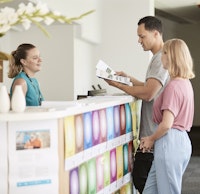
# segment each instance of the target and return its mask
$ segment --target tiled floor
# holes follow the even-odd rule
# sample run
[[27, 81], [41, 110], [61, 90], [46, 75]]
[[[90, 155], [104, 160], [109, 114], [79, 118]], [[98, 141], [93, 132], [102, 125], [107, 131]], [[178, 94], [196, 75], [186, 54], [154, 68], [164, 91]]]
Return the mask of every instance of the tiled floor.
[[180, 194], [200, 194], [200, 157], [198, 156], [192, 156], [190, 160], [189, 164], [185, 172], [183, 177], [182, 188], [182, 193]]
[[192, 156], [188, 166], [185, 173], [183, 177], [182, 189], [182, 193], [180, 194], [200, 194], [200, 127], [193, 127], [191, 131], [189, 134], [191, 140], [193, 152], [192, 150]]

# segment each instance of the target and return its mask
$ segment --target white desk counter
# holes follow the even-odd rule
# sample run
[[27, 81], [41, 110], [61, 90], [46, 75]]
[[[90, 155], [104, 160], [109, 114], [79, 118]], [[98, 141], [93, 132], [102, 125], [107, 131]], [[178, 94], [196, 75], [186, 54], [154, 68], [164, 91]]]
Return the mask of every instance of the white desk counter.
[[135, 99], [134, 98], [130, 96], [101, 96], [97, 97], [90, 97], [88, 98], [75, 101], [44, 101], [42, 106], [40, 107], [27, 107], [24, 113], [16, 113], [11, 111], [8, 113], [3, 113], [5, 114], [0, 113], [0, 121], [27, 121], [51, 119], [56, 118], [60, 118], [71, 115], [78, 114], [85, 112], [90, 111], [97, 109], [101, 109], [107, 107], [126, 103], [131, 102]]
[[8, 113], [0, 114], [0, 139], [1, 143], [0, 150], [0, 193], [7, 194], [42, 194], [46, 193], [51, 194], [57, 194], [106, 193], [112, 193], [119, 191], [128, 193], [132, 192], [131, 174], [132, 162], [132, 154], [134, 151], [134, 141], [137, 141], [140, 116], [140, 100], [135, 100], [132, 96], [107, 96], [91, 97], [75, 101], [44, 101], [41, 107], [27, 107], [24, 113], [15, 113], [11, 111]]

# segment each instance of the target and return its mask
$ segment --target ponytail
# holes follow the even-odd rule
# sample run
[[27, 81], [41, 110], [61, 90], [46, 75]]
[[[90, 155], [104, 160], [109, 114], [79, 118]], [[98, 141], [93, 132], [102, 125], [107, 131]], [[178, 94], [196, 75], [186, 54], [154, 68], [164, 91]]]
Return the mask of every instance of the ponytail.
[[21, 71], [23, 67], [19, 59], [17, 59], [17, 56], [16, 51], [13, 51], [11, 54], [11, 56], [9, 60], [9, 69], [8, 76], [9, 78], [13, 78]]

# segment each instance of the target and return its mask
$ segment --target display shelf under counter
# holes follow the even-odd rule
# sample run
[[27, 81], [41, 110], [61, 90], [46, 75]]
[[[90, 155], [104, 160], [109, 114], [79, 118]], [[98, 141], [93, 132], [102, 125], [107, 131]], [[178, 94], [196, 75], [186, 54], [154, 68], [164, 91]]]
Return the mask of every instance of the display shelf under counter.
[[0, 193], [11, 194], [28, 194], [35, 193], [40, 194], [47, 193], [51, 194], [112, 193], [116, 193], [120, 191], [127, 193], [132, 193], [132, 184], [131, 175], [133, 155], [138, 137], [138, 129], [140, 118], [140, 111], [141, 101], [137, 100], [130, 96], [97, 96], [75, 101], [44, 101], [41, 107], [27, 107], [24, 113], [15, 113], [11, 111], [8, 113], [0, 114], [0, 137], [3, 146], [0, 147], [0, 180]]

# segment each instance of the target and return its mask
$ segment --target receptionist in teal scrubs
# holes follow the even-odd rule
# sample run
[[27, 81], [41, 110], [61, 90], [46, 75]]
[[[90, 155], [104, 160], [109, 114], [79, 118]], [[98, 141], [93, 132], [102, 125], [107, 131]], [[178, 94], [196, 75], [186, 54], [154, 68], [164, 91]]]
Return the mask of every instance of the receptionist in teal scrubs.
[[10, 90], [10, 97], [12, 97], [13, 92], [16, 85], [21, 85], [26, 99], [26, 106], [40, 106], [42, 101], [44, 100], [43, 96], [40, 90], [39, 84], [36, 78], [34, 77], [36, 73], [40, 71], [41, 69], [41, 64], [42, 60], [41, 59], [39, 50], [34, 45], [26, 43], [25, 43], [18, 46], [17, 49], [11, 52], [11, 57], [9, 65], [8, 77], [10, 78], [14, 78]]

